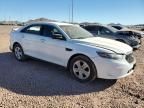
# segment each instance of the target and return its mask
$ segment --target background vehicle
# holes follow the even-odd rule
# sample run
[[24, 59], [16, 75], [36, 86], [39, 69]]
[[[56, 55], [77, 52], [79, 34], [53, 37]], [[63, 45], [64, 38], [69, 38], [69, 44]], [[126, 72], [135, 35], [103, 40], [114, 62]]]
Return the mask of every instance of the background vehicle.
[[34, 23], [21, 28], [19, 30], [13, 31], [11, 32], [10, 43], [10, 48], [14, 53], [17, 60], [21, 61], [25, 60], [26, 56], [26, 55], [34, 57], [43, 60], [57, 64], [68, 68], [74, 77], [78, 80], [84, 82], [94, 80], [95, 78], [116, 79], [128, 76], [132, 73], [136, 63], [135, 59], [132, 54], [133, 52], [131, 47], [123, 43], [108, 39], [97, 37], [95, 37], [91, 34], [85, 30], [78, 26], [75, 26], [71, 24], [59, 23], [48, 23], [44, 22], [46, 23]]
[[91, 33], [95, 36], [104, 37], [102, 38], [107, 38], [119, 41], [127, 44], [134, 48], [138, 48], [140, 47], [140, 43], [141, 43], [139, 39], [135, 36], [133, 34], [129, 34], [131, 33], [124, 31], [126, 32], [116, 30], [116, 29], [110, 26], [102, 25], [98, 24], [100, 25], [94, 24], [95, 25], [90, 24], [92, 25], [79, 25]]
[[118, 30], [125, 32], [129, 32], [129, 33], [134, 35], [138, 37], [140, 39], [144, 37], [144, 33], [140, 31], [127, 28], [127, 27], [120, 25], [109, 25], [111, 26]]
[[143, 28], [140, 30], [144, 32], [144, 28]]

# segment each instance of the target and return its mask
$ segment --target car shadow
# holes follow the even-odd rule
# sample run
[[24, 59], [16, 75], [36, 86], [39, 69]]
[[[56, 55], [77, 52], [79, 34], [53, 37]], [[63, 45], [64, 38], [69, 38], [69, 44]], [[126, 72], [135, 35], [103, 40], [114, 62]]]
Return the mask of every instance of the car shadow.
[[15, 59], [13, 54], [11, 52], [8, 52], [4, 53], [0, 53], [0, 87], [12, 91], [12, 92], [24, 95], [37, 96], [47, 96], [66, 95], [76, 95], [89, 93], [102, 91], [112, 86], [116, 83], [116, 80], [108, 80], [96, 79], [95, 81], [88, 83], [81, 83], [72, 78], [68, 71], [64, 68], [60, 66], [53, 64], [37, 60], [30, 59], [24, 62], [20, 62]]

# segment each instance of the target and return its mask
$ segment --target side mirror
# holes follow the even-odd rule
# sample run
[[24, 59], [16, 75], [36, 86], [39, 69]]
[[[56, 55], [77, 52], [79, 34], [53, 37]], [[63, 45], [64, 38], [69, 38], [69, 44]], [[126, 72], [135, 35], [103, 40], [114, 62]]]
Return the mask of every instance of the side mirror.
[[63, 36], [62, 34], [53, 34], [52, 38], [54, 39], [65, 40], [66, 40]]

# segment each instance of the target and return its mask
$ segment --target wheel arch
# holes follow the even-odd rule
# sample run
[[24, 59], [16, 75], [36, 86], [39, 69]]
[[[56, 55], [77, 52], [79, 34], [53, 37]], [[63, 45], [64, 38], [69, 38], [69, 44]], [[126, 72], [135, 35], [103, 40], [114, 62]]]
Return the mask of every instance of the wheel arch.
[[12, 47], [12, 51], [14, 51], [15, 44], [16, 45], [20, 45], [21, 46], [19, 42], [14, 42]]
[[[67, 69], [69, 69], [70, 63], [72, 59], [78, 56], [83, 56], [87, 57], [94, 65], [94, 63], [90, 58], [90, 57], [84, 54], [78, 53], [73, 55], [69, 58], [69, 59], [67, 63]], [[95, 68], [96, 70], [96, 65]]]
[[95, 75], [94, 76], [91, 80], [92, 81], [98, 77], [97, 68], [95, 64], [90, 58], [89, 56], [83, 54], [77, 53], [79, 54], [75, 54], [71, 56], [67, 64], [67, 70], [70, 70], [70, 63], [72, 59], [78, 56], [83, 56], [89, 59], [90, 61], [93, 65], [92, 65], [95, 71]]

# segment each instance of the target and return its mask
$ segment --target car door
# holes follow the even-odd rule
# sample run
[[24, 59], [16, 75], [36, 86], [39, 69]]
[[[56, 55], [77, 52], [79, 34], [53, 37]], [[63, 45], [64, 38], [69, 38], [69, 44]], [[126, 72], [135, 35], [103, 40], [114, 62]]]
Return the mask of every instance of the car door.
[[31, 25], [22, 30], [21, 32], [23, 36], [21, 37], [23, 37], [22, 42], [22, 46], [24, 50], [24, 53], [30, 56], [35, 57], [37, 58], [39, 55], [39, 50], [41, 47], [40, 46], [40, 42], [38, 42], [43, 40], [40, 40], [41, 30], [42, 26], [38, 24], [33, 24], [35, 25]]
[[40, 52], [41, 54], [40, 59], [48, 61], [54, 63], [61, 65], [64, 65], [65, 61], [66, 48], [67, 44], [66, 38], [64, 36], [57, 27], [50, 25], [43, 25], [42, 34], [41, 39], [39, 39], [43, 41], [40, 41]]

